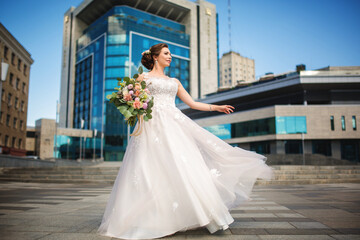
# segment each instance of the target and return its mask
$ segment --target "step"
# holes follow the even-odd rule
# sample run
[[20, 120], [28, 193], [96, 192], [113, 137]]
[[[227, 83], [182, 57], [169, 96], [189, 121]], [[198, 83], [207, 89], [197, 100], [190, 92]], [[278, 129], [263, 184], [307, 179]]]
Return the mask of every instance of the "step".
[[4, 175], [0, 175], [0, 179], [5, 178], [20, 179], [24, 178], [25, 179], [111, 179], [115, 180], [116, 179], [116, 175], [105, 175], [107, 176], [101, 175], [30, 175], [28, 174], [24, 175], [10, 174], [6, 174]]
[[258, 185], [297, 185], [316, 184], [321, 184], [340, 183], [360, 183], [360, 179], [356, 178], [352, 178], [348, 179], [308, 179], [298, 180], [300, 179], [294, 180], [273, 180], [269, 181], [263, 180], [257, 180], [255, 184]]
[[275, 180], [290, 179], [341, 179], [356, 178], [360, 179], [360, 174], [307, 174], [299, 175], [301, 174], [293, 175], [279, 175], [275, 174]]
[[102, 184], [107, 184], [112, 185], [114, 184], [114, 180], [91, 180], [67, 179], [35, 179], [29, 178], [21, 179], [3, 178], [0, 177], [0, 181], [19, 182], [29, 182], [48, 183], [70, 183], [68, 184], [75, 183], [83, 183]]

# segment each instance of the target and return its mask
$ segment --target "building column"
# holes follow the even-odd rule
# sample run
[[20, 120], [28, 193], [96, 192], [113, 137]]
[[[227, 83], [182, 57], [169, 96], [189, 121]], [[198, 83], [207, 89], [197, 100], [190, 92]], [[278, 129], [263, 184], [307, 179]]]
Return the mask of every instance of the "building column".
[[335, 140], [331, 141], [331, 147], [332, 157], [334, 158], [341, 159], [341, 145], [339, 140]]
[[285, 154], [285, 141], [281, 140], [277, 140], [276, 143], [276, 149], [275, 154]]

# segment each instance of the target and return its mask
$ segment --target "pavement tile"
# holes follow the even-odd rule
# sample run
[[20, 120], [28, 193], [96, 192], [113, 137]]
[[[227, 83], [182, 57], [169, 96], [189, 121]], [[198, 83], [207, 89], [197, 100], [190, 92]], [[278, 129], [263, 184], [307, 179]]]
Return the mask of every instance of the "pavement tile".
[[36, 232], [32, 231], [26, 232], [18, 232], [2, 231], [1, 234], [1, 240], [22, 240], [37, 239], [41, 238], [50, 234], [52, 233], [48, 232]]
[[276, 213], [275, 215], [281, 218], [306, 218], [302, 215], [297, 213]]
[[264, 230], [266, 229], [252, 228], [254, 229], [247, 228], [249, 229], [230, 228], [231, 233], [234, 235], [257, 235], [262, 234], [264, 235], [269, 234]]
[[287, 229], [291, 229], [296, 228], [290, 224], [286, 222], [235, 222], [229, 227], [232, 228], [264, 228], [268, 229], [268, 228]]
[[274, 218], [278, 217], [274, 214], [270, 213], [233, 213], [231, 214], [233, 218], [251, 218], [255, 217], [268, 218]]
[[312, 229], [325, 228], [323, 229], [330, 228], [318, 222], [288, 222], [293, 225], [297, 228], [302, 229]]
[[286, 235], [261, 235], [258, 237], [262, 240], [334, 240], [332, 237], [325, 235]]
[[332, 237], [337, 240], [360, 240], [360, 235], [354, 235], [348, 234], [350, 235], [329, 235]]
[[333, 229], [298, 229], [294, 228], [296, 229], [265, 229], [268, 234], [275, 235], [324, 235], [335, 234], [339, 234], [339, 232]]

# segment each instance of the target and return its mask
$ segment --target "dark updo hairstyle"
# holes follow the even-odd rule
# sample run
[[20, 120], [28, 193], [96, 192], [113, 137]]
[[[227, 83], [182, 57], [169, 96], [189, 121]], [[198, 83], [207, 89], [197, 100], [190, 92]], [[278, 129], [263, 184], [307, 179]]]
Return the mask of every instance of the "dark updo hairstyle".
[[150, 47], [150, 54], [144, 53], [142, 57], [141, 62], [147, 69], [152, 70], [154, 66], [154, 61], [153, 56], [159, 56], [160, 53], [163, 47], [164, 49], [164, 47], [168, 48], [168, 45], [165, 43], [161, 43], [154, 45]]

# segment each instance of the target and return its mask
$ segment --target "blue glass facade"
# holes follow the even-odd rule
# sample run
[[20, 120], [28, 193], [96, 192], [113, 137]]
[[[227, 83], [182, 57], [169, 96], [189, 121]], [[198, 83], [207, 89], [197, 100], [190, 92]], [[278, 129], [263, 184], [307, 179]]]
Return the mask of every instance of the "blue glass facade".
[[303, 133], [307, 133], [306, 116], [277, 116], [279, 117], [274, 117], [235, 123], [227, 124], [223, 124], [206, 127], [204, 128], [217, 136], [222, 139], [226, 139], [243, 137], [258, 136], [272, 134], [286, 134]]
[[[75, 160], [80, 158], [80, 137], [74, 137], [63, 135], [56, 135], [54, 141], [56, 143], [55, 150], [56, 148], [55, 155], [56, 158], [67, 159], [73, 159]], [[101, 138], [87, 138], [81, 137], [81, 144], [82, 158], [94, 158], [94, 140], [95, 142], [95, 159], [99, 158], [101, 154], [100, 149], [96, 146], [100, 146]]]
[[[133, 76], [141, 64], [141, 52], [149, 49], [151, 45], [162, 42], [168, 43], [169, 48], [172, 53], [173, 61], [166, 74], [179, 79], [186, 90], [190, 92], [189, 85], [189, 37], [185, 32], [185, 26], [178, 23], [125, 6], [116, 6], [94, 22], [86, 29], [76, 43], [76, 65], [74, 107], [74, 117], [73, 124], [74, 128], [80, 128], [81, 119], [85, 120], [85, 129], [95, 129], [104, 134], [103, 142], [104, 160], [121, 161], [127, 145], [127, 127], [123, 117], [113, 105], [108, 103], [106, 96], [114, 91], [118, 77]], [[96, 141], [96, 150], [101, 148], [101, 141]], [[176, 103], [180, 103], [180, 99], [176, 98]]]

